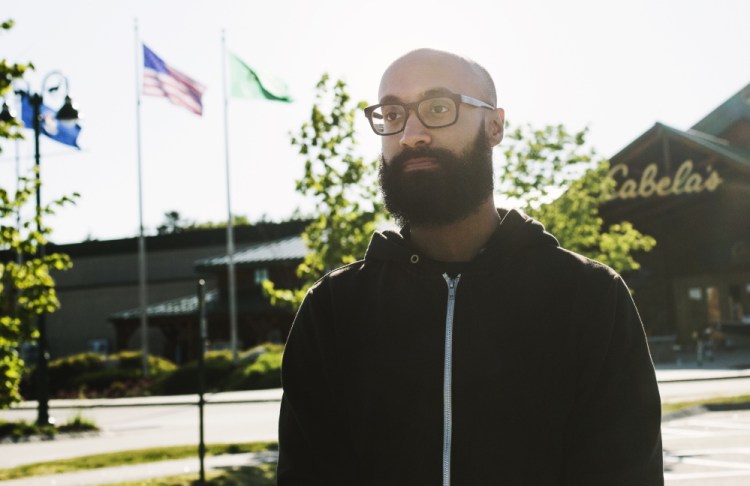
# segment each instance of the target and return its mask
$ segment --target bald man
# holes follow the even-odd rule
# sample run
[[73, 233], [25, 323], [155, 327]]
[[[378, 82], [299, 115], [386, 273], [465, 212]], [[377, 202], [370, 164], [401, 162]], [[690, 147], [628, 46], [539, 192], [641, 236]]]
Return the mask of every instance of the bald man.
[[402, 229], [374, 234], [364, 259], [329, 273], [311, 288], [298, 313], [287, 342], [282, 369], [283, 395], [280, 419], [278, 485], [440, 485], [446, 486], [491, 485], [646, 486], [663, 484], [659, 393], [640, 318], [622, 279], [608, 267], [563, 249], [541, 224], [514, 210], [495, 209], [493, 198], [492, 149], [503, 140], [504, 112], [497, 105], [494, 83], [486, 70], [471, 60], [446, 52], [423, 49], [404, 54], [387, 68], [380, 82], [379, 103], [364, 110], [373, 130], [382, 140], [380, 183], [386, 207]]

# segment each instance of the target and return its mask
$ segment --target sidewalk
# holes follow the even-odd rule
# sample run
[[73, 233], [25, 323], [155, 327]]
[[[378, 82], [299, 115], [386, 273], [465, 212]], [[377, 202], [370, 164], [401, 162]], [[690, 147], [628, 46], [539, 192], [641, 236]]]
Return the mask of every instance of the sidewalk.
[[702, 363], [698, 363], [697, 354], [693, 351], [682, 351], [678, 353], [675, 361], [670, 363], [655, 363], [657, 379], [659, 383], [725, 379], [750, 377], [750, 348], [721, 349], [711, 357], [703, 359]]

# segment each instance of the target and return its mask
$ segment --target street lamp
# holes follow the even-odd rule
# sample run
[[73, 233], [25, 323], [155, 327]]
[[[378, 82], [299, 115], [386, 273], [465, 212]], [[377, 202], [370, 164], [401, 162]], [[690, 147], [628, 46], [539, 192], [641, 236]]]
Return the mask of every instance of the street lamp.
[[[36, 212], [37, 232], [42, 235], [41, 179], [40, 174], [40, 136], [42, 132], [42, 108], [44, 104], [44, 95], [58, 92], [62, 86], [65, 98], [63, 105], [57, 112], [55, 116], [56, 120], [63, 123], [74, 123], [79, 117], [78, 112], [74, 106], [69, 95], [69, 86], [67, 78], [61, 73], [56, 70], [47, 74], [43, 79], [40, 92], [32, 93], [26, 82], [26, 89], [16, 90], [16, 93], [27, 97], [32, 110], [32, 128], [34, 132], [36, 196]], [[36, 375], [37, 379], [37, 398], [38, 404], [37, 425], [46, 425], [54, 422], [49, 415], [49, 380], [48, 369], [49, 357], [46, 327], [46, 314], [42, 312], [38, 315], [37, 328], [39, 333], [38, 342]], [[44, 258], [46, 251], [44, 242], [39, 247], [39, 258]], [[53, 86], [48, 86], [55, 80], [59, 82]]]
[[7, 123], [15, 120], [15, 117], [7, 103], [7, 102], [3, 101], [2, 108], [0, 112], [0, 122]]

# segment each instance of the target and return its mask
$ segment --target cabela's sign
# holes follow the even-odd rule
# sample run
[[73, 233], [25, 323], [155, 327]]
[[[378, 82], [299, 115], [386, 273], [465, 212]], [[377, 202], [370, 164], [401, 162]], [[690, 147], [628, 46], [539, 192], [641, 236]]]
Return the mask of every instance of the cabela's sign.
[[616, 188], [609, 198], [625, 200], [639, 198], [645, 198], [653, 196], [664, 196], [701, 193], [705, 191], [712, 192], [723, 182], [717, 171], [708, 166], [704, 175], [694, 171], [694, 165], [691, 160], [687, 160], [679, 166], [673, 177], [658, 175], [658, 165], [654, 164], [647, 165], [640, 178], [628, 178], [629, 168], [624, 164], [619, 164], [610, 168], [609, 175], [616, 183]]

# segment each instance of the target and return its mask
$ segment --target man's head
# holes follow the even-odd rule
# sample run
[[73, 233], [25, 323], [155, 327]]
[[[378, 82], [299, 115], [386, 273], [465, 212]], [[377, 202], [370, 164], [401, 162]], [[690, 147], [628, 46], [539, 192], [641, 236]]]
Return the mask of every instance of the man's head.
[[495, 108], [496, 98], [494, 83], [485, 69], [472, 61], [450, 53], [421, 48], [404, 55], [389, 66], [382, 77], [379, 92], [380, 106], [367, 112], [375, 131], [382, 135], [382, 154], [380, 178], [386, 206], [401, 223], [428, 226], [449, 224], [468, 216], [492, 195], [493, 187], [492, 164], [492, 148], [502, 140], [504, 117], [503, 109]]

